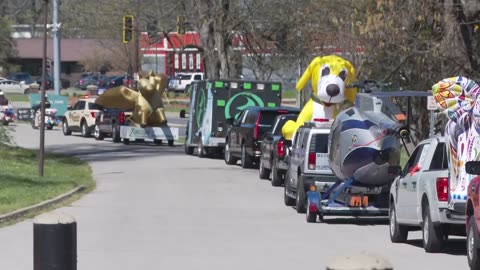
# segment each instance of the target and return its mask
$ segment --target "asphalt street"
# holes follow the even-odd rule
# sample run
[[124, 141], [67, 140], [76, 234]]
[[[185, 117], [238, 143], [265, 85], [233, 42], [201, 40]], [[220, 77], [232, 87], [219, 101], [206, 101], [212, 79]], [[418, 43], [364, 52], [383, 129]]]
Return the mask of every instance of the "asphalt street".
[[[450, 240], [447, 251], [439, 254], [426, 254], [421, 245], [421, 236], [419, 232], [410, 233], [408, 244], [391, 244], [389, 237], [387, 219], [377, 218], [362, 219], [327, 217], [325, 223], [307, 224], [304, 216], [283, 205], [283, 188], [273, 188], [268, 181], [258, 179], [258, 171], [254, 169], [245, 170], [237, 166], [227, 166], [222, 159], [202, 159], [184, 154], [182, 146], [170, 147], [166, 146], [113, 144], [110, 139], [97, 141], [76, 135], [64, 136], [59, 128], [46, 132], [46, 150], [75, 155], [90, 162], [97, 185], [97, 189], [67, 207], [55, 210], [72, 215], [78, 223], [78, 270], [133, 269], [239, 269], [325, 269], [327, 262], [337, 255], [352, 255], [364, 252], [380, 255], [392, 263], [395, 270], [430, 269], [468, 269], [464, 237]], [[0, 269], [13, 270], [33, 270], [33, 220], [26, 221], [0, 229]], [[14, 137], [19, 146], [38, 148], [38, 131], [25, 124], [20, 124], [15, 127]]]

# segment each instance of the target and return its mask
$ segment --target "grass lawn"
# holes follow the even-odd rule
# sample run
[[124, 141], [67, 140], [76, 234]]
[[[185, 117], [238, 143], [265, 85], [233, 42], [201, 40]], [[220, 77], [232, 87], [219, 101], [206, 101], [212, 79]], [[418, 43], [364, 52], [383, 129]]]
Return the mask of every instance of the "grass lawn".
[[37, 151], [29, 150], [16, 147], [6, 147], [2, 146], [0, 149], [0, 162], [1, 166], [0, 175], [0, 214], [4, 214], [22, 208], [39, 203], [45, 200], [53, 198], [81, 185], [87, 187], [86, 192], [90, 191], [94, 188], [95, 184], [91, 174], [91, 170], [87, 163], [76, 158], [46, 153], [44, 172], [44, 178], [38, 176], [38, 166]]
[[20, 94], [12, 93], [5, 93], [5, 95], [10, 102], [29, 102], [29, 95]]

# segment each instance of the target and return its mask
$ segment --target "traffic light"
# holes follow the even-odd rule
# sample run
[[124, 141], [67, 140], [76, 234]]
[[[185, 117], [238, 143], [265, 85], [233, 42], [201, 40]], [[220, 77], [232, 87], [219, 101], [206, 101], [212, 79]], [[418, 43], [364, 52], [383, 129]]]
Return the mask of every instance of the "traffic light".
[[185, 16], [177, 16], [177, 33], [180, 34], [185, 34]]
[[134, 23], [134, 16], [132, 15], [125, 15], [123, 18], [123, 43], [127, 43], [133, 39]]
[[157, 20], [152, 21], [154, 22], [148, 22], [147, 25], [147, 33], [149, 38], [156, 38], [158, 33], [157, 24]]

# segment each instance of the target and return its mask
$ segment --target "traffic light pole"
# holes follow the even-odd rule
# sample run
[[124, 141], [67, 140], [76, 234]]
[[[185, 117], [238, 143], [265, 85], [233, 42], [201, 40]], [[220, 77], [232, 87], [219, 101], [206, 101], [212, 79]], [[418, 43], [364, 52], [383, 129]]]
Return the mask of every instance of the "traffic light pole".
[[139, 45], [141, 32], [139, 27], [140, 21], [140, 12], [141, 0], [137, 0], [136, 11], [136, 16], [134, 24], [134, 30], [135, 28], [134, 35], [135, 49], [134, 72], [136, 73], [137, 77], [140, 69], [140, 61], [139, 56], [140, 50]]
[[60, 74], [61, 63], [60, 60], [60, 25], [58, 22], [58, 15], [60, 0], [53, 0], [53, 26], [52, 30], [53, 34], [53, 48], [54, 66], [53, 64], [54, 70], [53, 76], [54, 82], [54, 86], [55, 94], [58, 95], [60, 94], [61, 85]]

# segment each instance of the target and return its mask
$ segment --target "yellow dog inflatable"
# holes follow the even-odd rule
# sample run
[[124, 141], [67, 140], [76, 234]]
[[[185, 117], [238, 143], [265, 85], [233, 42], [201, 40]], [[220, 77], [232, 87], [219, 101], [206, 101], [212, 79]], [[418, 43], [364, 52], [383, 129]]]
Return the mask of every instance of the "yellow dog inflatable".
[[357, 80], [354, 67], [350, 62], [336, 55], [328, 55], [330, 56], [318, 57], [313, 59], [296, 85], [297, 91], [301, 91], [311, 78], [312, 90], [311, 99], [305, 104], [296, 121], [289, 120], [282, 128], [282, 133], [285, 138], [290, 140], [300, 126], [315, 119], [334, 119], [339, 109], [338, 105], [343, 103], [345, 99], [352, 104], [354, 104], [355, 98], [357, 92], [357, 88], [346, 88], [346, 86]]

